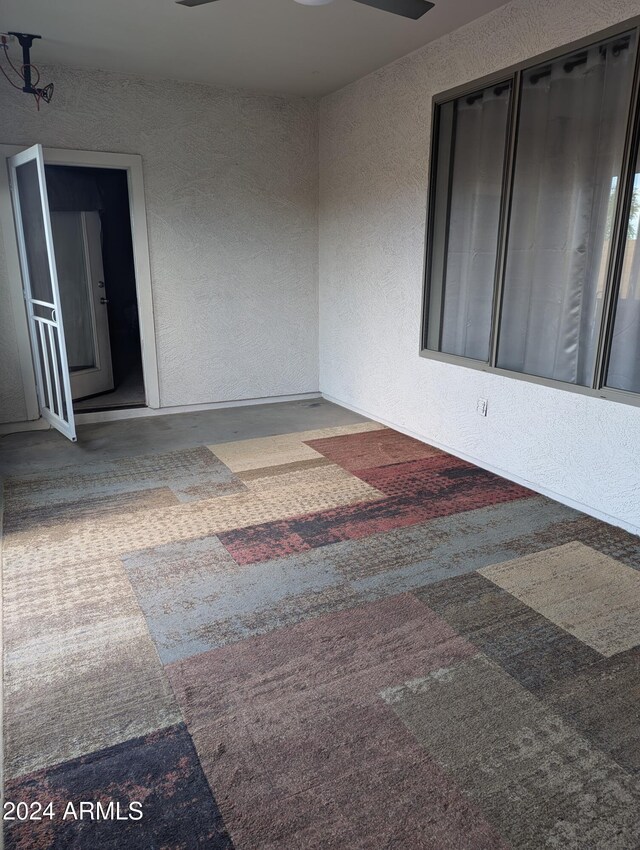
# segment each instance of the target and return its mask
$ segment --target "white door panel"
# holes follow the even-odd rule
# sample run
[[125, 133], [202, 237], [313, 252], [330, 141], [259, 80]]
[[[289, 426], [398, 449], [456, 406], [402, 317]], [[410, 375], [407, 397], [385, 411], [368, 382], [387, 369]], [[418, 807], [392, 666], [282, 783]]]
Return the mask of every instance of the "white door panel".
[[51, 219], [66, 340], [72, 396], [74, 400], [110, 391], [114, 389], [105, 285], [102, 258], [100, 217], [98, 212], [51, 212]]

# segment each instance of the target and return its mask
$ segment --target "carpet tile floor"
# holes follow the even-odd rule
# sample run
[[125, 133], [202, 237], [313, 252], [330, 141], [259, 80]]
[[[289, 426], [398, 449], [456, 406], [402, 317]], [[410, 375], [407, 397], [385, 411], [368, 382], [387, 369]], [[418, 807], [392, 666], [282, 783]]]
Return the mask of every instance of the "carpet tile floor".
[[[554, 848], [636, 850], [640, 845], [640, 539], [375, 423], [364, 422], [111, 459], [90, 456], [81, 463], [9, 478], [4, 481], [3, 559], [5, 800], [53, 805], [55, 817], [4, 823], [8, 850], [196, 850], [490, 850]], [[142, 808], [142, 818], [63, 817], [66, 805], [80, 801]]]

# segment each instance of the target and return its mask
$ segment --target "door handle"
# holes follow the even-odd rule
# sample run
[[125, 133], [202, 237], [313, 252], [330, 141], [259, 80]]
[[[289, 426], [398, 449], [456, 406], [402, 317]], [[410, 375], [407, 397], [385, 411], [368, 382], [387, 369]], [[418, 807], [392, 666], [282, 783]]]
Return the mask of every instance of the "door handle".
[[104, 288], [105, 284], [106, 283], [102, 280], [99, 280], [98, 283], [98, 287], [100, 288]]
[[103, 297], [100, 298], [100, 303], [103, 304], [107, 304], [109, 303], [107, 298]]

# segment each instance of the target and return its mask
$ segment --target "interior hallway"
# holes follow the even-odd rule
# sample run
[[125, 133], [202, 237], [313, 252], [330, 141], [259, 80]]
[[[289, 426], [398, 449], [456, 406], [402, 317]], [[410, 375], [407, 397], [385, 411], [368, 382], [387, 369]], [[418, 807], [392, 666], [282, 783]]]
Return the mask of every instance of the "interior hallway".
[[537, 848], [543, 846], [631, 848], [640, 846], [640, 743], [637, 719], [640, 628], [640, 545], [635, 537], [319, 399], [83, 426], [75, 446], [53, 431], [14, 435], [0, 440], [0, 465], [5, 476], [3, 567], [5, 675], [5, 767], [10, 799], [111, 799], [144, 801], [141, 822], [18, 822], [7, 829], [6, 847], [139, 848], [143, 847], [272, 848]]
[[126, 376], [113, 391], [75, 401], [73, 405], [74, 412], [78, 413], [127, 408], [145, 407], [145, 395], [143, 374], [141, 365]]

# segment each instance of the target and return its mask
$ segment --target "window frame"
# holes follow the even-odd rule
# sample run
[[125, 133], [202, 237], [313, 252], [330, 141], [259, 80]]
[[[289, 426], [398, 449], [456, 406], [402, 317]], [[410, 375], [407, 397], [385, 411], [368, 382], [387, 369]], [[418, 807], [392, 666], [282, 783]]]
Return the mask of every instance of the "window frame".
[[[419, 353], [421, 357], [596, 398], [640, 406], [640, 393], [612, 388], [605, 385], [615, 318], [615, 309], [625, 253], [627, 224], [631, 206], [636, 166], [640, 145], [640, 16], [635, 16], [618, 24], [469, 82], [436, 94], [432, 97], [427, 212], [425, 234]], [[596, 362], [591, 386], [582, 386], [560, 380], [522, 373], [497, 366], [497, 353], [506, 267], [510, 217], [512, 203], [517, 135], [516, 130], [519, 122], [522, 74], [531, 68], [632, 30], [636, 32], [636, 52], [629, 109], [626, 123], [619, 190], [612, 225], [612, 235], [599, 323]], [[427, 348], [434, 244], [432, 237], [436, 217], [437, 155], [441, 105], [457, 98], [472, 94], [480, 89], [510, 81], [512, 88], [505, 153], [493, 299], [489, 361], [483, 361]]]

